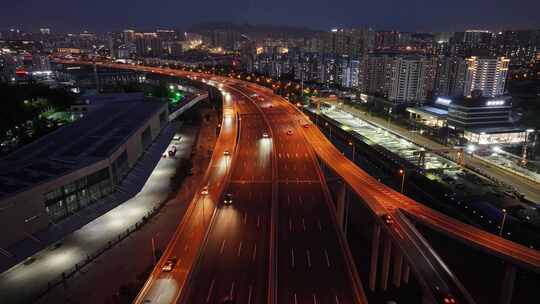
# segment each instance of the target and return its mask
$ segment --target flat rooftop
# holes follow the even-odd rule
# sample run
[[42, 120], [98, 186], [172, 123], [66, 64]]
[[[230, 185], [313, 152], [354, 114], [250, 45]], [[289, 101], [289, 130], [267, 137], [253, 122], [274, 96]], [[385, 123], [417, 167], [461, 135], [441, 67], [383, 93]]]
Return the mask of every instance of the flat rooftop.
[[438, 108], [430, 106], [422, 106], [424, 107], [412, 108], [407, 108], [407, 111], [421, 115], [433, 116], [439, 118], [446, 118], [448, 115], [448, 110]]
[[116, 97], [114, 102], [106, 103], [98, 109], [87, 114], [76, 122], [66, 125], [5, 157], [0, 160], [0, 199], [25, 190], [37, 185], [77, 170], [103, 159], [107, 158], [137, 130], [163, 107], [166, 103], [153, 99], [148, 101], [141, 95], [126, 95], [127, 99], [120, 101]]

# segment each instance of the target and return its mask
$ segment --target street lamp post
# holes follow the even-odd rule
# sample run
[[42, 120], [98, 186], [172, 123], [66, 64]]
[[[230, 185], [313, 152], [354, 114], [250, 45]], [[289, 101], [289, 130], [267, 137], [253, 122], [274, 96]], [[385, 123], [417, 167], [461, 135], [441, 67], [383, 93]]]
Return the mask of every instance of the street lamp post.
[[405, 192], [404, 191], [404, 189], [405, 179], [406, 173], [404, 169], [400, 169], [399, 172], [400, 175], [402, 175], [401, 188], [401, 193]]
[[349, 144], [352, 148], [352, 160], [354, 164], [355, 161], [355, 146], [353, 142], [351, 141], [349, 141]]
[[506, 209], [502, 209], [503, 215], [499, 231], [499, 236], [501, 236], [502, 237], [504, 226], [506, 219], [507, 213]]
[[154, 264], [154, 266], [157, 262], [156, 249], [155, 240], [155, 236], [152, 236], [151, 241], [152, 252]]

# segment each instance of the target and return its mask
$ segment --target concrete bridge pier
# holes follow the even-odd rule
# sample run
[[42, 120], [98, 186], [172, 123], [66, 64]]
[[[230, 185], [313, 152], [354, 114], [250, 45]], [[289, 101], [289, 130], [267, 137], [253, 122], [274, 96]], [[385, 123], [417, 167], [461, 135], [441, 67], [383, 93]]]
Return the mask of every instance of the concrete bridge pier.
[[338, 181], [339, 185], [338, 187], [336, 203], [337, 207], [336, 209], [337, 219], [339, 225], [342, 230], [346, 238], [347, 234], [348, 216], [350, 202], [349, 195], [349, 191], [347, 185], [342, 181]]
[[[372, 237], [371, 250], [369, 281], [369, 289], [373, 292], [375, 292], [377, 288], [377, 281], [379, 275], [380, 287], [381, 291], [387, 291], [389, 282], [391, 278], [391, 282], [397, 289], [409, 282], [410, 271], [410, 267], [404, 259], [403, 253], [393, 244], [390, 236], [383, 233], [380, 225], [374, 224]], [[390, 272], [392, 268], [392, 277], [390, 278]]]
[[516, 277], [516, 274], [517, 270], [515, 266], [509, 263], [507, 263], [505, 269], [505, 270], [502, 287], [499, 304], [511, 304], [512, 300], [514, 285]]

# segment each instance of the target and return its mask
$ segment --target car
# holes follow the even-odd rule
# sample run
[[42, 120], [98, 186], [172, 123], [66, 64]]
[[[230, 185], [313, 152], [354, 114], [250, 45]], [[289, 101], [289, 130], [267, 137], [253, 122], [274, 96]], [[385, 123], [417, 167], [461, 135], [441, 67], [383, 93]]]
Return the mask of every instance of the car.
[[453, 304], [457, 303], [455, 299], [452, 296], [448, 295], [443, 297], [443, 302], [441, 303], [448, 304]]
[[262, 135], [263, 138], [268, 138], [269, 136], [267, 132], [264, 132]]
[[384, 214], [382, 217], [382, 218], [385, 222], [385, 223], [390, 225], [394, 223], [394, 220], [390, 214]]
[[182, 137], [179, 135], [175, 135], [173, 138], [174, 141], [180, 141]]
[[221, 303], [222, 304], [234, 304], [235, 302], [231, 297], [227, 297], [223, 299]]
[[293, 131], [292, 130], [288, 130], [287, 133], [287, 135], [292, 135], [293, 133]]
[[223, 156], [230, 156], [230, 152], [227, 150], [225, 150], [223, 154], [225, 155]]
[[177, 258], [175, 257], [171, 257], [170, 259], [169, 257], [162, 267], [162, 271], [165, 272], [171, 272], [174, 268], [176, 264], [177, 260]]
[[201, 194], [203, 195], [207, 195], [209, 193], [208, 190], [208, 186], [204, 186], [202, 190], [201, 189]]
[[231, 205], [232, 203], [232, 195], [231, 193], [227, 193], [224, 198], [224, 204], [227, 205]]

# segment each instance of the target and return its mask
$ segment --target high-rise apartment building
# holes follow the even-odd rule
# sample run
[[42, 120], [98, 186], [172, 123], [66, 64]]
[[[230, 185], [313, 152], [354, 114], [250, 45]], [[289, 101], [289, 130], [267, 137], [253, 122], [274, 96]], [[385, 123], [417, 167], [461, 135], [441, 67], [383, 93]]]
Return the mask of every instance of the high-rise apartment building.
[[134, 30], [131, 30], [127, 29], [122, 32], [122, 40], [124, 44], [130, 43], [134, 43], [135, 42], [136, 34]]
[[460, 57], [454, 57], [440, 56], [437, 61], [437, 68], [434, 93], [438, 96], [463, 96], [464, 90], [465, 78], [467, 70], [467, 64], [464, 58]]
[[482, 91], [481, 95], [485, 97], [495, 97], [504, 94], [508, 68], [510, 60], [504, 57], [492, 58], [484, 58], [472, 56], [466, 59], [467, 69], [464, 87], [464, 95], [470, 97], [473, 91]]
[[492, 50], [492, 55], [497, 56], [503, 56], [509, 58], [512, 62], [512, 66], [525, 66], [533, 62], [536, 52], [540, 51], [540, 30], [521, 30], [515, 31], [505, 31], [497, 33], [494, 38]]
[[436, 60], [430, 57], [418, 56], [400, 56], [395, 59], [394, 64], [391, 90], [388, 98], [393, 101], [404, 102], [424, 102], [432, 94], [436, 67]]
[[344, 60], [341, 64], [341, 76], [340, 78], [341, 82], [341, 86], [345, 88], [358, 88], [359, 86], [360, 60], [354, 59]]
[[392, 86], [392, 79], [394, 64], [394, 60], [397, 55], [393, 53], [372, 53], [374, 54], [369, 54], [363, 57], [361, 62], [359, 82], [360, 91], [364, 93], [381, 97], [388, 97], [390, 91]]
[[142, 33], [138, 34], [135, 40], [137, 56], [145, 57], [143, 56], [159, 57], [162, 55], [163, 51], [162, 41], [158, 37], [156, 33], [151, 32], [149, 33]]
[[332, 29], [331, 31], [324, 34], [323, 42], [324, 46], [323, 48], [325, 53], [339, 56], [344, 55], [351, 57], [357, 58], [370, 51], [373, 49], [373, 31], [369, 29]]

